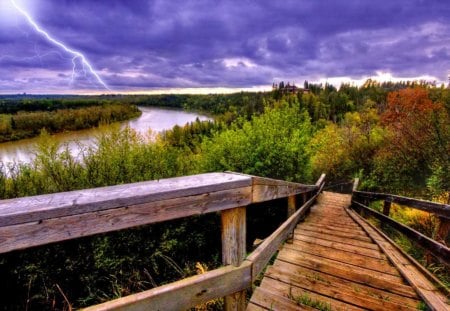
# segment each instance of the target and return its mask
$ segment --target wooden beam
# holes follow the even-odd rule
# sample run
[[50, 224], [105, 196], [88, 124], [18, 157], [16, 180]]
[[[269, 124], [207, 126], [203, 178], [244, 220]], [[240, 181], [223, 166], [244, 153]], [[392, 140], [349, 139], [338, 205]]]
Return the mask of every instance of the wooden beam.
[[308, 192], [312, 192], [318, 188], [315, 186], [307, 185], [296, 183], [279, 180], [272, 179], [253, 176], [253, 190], [252, 203], [256, 203], [268, 201]]
[[200, 194], [245, 187], [253, 185], [251, 176], [228, 173], [210, 173], [197, 175], [142, 182], [113, 186], [58, 193], [5, 200], [0, 200], [0, 226], [11, 225], [43, 220], [111, 209], [127, 206], [131, 206], [182, 197], [194, 196]]
[[430, 238], [417, 231], [406, 226], [376, 211], [371, 209], [364, 205], [358, 202], [352, 201], [352, 205], [357, 205], [361, 210], [370, 215], [380, 220], [383, 224], [387, 224], [400, 232], [404, 234], [410, 239], [414, 241], [421, 246], [432, 253], [439, 261], [449, 266], [450, 266], [450, 249], [446, 246], [437, 242]]
[[435, 240], [443, 244], [446, 244], [447, 239], [449, 235], [450, 229], [450, 219], [442, 218], [444, 217], [439, 217], [439, 223], [438, 228], [436, 232]]
[[428, 201], [416, 199], [400, 196], [388, 194], [359, 191], [355, 191], [353, 194], [353, 199], [362, 199], [374, 201], [377, 200], [385, 200], [387, 199], [394, 203], [407, 206], [413, 208], [428, 212], [444, 218], [450, 219], [450, 205], [444, 204]]
[[213, 299], [239, 291], [243, 290], [251, 285], [251, 264], [244, 262], [241, 266], [237, 267], [229, 266], [224, 267], [207, 272], [203, 274], [194, 276], [172, 283], [139, 293], [131, 295], [86, 308], [85, 311], [127, 310], [127, 311], [150, 310], [185, 310]]
[[0, 227], [0, 253], [61, 241], [102, 233], [108, 232], [175, 219], [195, 215], [210, 213], [250, 204], [251, 192], [251, 186], [207, 193], [190, 196], [169, 199], [111, 209], [43, 220], [9, 226]]
[[[240, 266], [245, 258], [246, 252], [246, 207], [240, 207], [232, 209], [221, 211], [222, 233], [222, 261], [224, 265]], [[232, 310], [241, 311], [245, 310], [246, 300], [246, 291], [242, 290], [225, 297], [225, 310], [230, 311]]]
[[353, 186], [352, 191], [353, 192], [357, 191], [357, 189], [359, 185], [359, 178], [355, 178]]
[[390, 212], [391, 204], [391, 202], [389, 198], [386, 198], [384, 201], [383, 209], [383, 213], [385, 216], [389, 216]]
[[[287, 218], [291, 217], [295, 212], [296, 210], [296, 197], [295, 195], [293, 196], [289, 196], [288, 199]], [[288, 237], [286, 242], [288, 243], [292, 243], [293, 239], [293, 232], [292, 230]]]

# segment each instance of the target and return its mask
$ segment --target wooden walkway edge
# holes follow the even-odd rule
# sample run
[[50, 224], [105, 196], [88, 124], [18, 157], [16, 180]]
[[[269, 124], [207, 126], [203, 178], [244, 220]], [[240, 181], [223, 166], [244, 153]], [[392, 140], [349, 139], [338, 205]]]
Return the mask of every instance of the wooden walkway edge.
[[419, 310], [427, 306], [433, 310], [450, 310], [448, 300], [425, 275], [384, 236], [349, 209], [351, 197], [346, 195], [324, 192], [304, 222], [299, 223], [294, 232], [292, 243], [286, 243], [280, 250], [274, 263], [266, 269], [260, 286], [255, 289], [246, 310]]

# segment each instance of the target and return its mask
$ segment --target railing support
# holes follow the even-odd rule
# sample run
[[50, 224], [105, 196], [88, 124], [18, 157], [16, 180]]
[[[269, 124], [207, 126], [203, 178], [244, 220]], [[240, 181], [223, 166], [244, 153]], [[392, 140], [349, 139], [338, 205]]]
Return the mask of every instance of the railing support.
[[450, 232], [450, 219], [445, 218], [443, 217], [439, 217], [439, 223], [438, 228], [436, 232], [436, 235], [435, 240], [445, 245], [446, 245], [446, 241], [448, 236]]
[[[288, 197], [288, 205], [287, 218], [291, 217], [296, 211], [296, 201], [297, 199], [295, 195], [293, 195]], [[293, 243], [293, 232], [291, 232], [288, 237], [286, 241], [288, 243]]]
[[[224, 265], [232, 265], [237, 267], [241, 265], [246, 255], [246, 208], [244, 207], [232, 208], [234, 209], [225, 210], [221, 212], [222, 232], [222, 261]], [[244, 290], [227, 296], [225, 298], [225, 310], [230, 311], [232, 310], [237, 311], [245, 310], [246, 306], [246, 291]]]
[[387, 198], [384, 201], [383, 210], [383, 214], [387, 216], [389, 216], [390, 212], [391, 204], [391, 199]]

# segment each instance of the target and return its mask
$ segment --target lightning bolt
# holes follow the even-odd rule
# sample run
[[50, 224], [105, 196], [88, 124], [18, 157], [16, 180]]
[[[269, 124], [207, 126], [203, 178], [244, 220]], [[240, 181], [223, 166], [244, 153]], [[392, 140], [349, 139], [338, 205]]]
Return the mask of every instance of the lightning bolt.
[[86, 68], [96, 78], [97, 82], [103, 86], [106, 89], [110, 91], [111, 90], [104, 81], [100, 77], [86, 58], [81, 52], [75, 50], [68, 47], [63, 43], [54, 38], [38, 25], [28, 13], [18, 5], [16, 4], [15, 0], [10, 0], [15, 9], [23, 15], [31, 26], [40, 34], [44, 36], [47, 40], [65, 51], [73, 56], [72, 61], [73, 66], [72, 69], [72, 77], [71, 81], [73, 82], [76, 77], [77, 60], [81, 62], [82, 66], [82, 70], [86, 75]]

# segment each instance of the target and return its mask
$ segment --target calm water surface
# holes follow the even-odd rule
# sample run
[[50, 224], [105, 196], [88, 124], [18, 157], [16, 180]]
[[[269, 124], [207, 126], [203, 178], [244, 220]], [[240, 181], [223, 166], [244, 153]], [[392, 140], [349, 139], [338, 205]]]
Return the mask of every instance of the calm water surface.
[[[149, 107], [138, 107], [142, 112], [141, 117], [121, 123], [122, 127], [128, 126], [145, 136], [151, 130], [152, 133], [157, 133], [171, 128], [176, 125], [182, 126], [189, 122], [193, 122], [197, 117], [201, 120], [210, 120], [207, 116], [200, 115], [195, 113], [169, 109]], [[0, 162], [6, 163], [11, 162], [18, 162], [29, 163], [34, 157], [34, 151], [38, 138], [33, 138], [0, 144]], [[78, 131], [62, 133], [51, 136], [60, 143], [68, 145], [72, 154], [75, 155], [79, 154], [81, 148], [93, 145], [96, 138], [102, 131], [97, 128]]]

